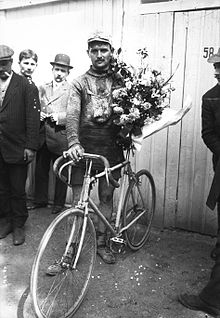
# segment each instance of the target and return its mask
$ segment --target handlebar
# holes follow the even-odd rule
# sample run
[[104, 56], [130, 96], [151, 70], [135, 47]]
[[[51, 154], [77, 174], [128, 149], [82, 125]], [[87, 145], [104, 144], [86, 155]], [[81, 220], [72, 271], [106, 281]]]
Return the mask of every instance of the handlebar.
[[[67, 152], [64, 152], [63, 155], [56, 159], [53, 166], [54, 173], [59, 177], [62, 181], [70, 186], [73, 186], [68, 182], [68, 178], [63, 175], [62, 172], [65, 167], [76, 164], [75, 160], [69, 158]], [[107, 159], [103, 156], [95, 154], [85, 153], [84, 153], [80, 160], [83, 159], [93, 159], [97, 160], [102, 161], [104, 168], [106, 178], [108, 185], [110, 182], [112, 186], [116, 188], [120, 186], [119, 184], [114, 178], [111, 172], [109, 163]], [[60, 163], [65, 162], [62, 164]]]

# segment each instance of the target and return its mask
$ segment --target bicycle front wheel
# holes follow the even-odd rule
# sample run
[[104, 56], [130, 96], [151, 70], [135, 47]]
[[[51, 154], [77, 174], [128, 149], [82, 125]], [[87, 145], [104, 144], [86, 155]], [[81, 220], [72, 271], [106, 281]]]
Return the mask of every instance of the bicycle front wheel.
[[[32, 267], [31, 278], [31, 286], [30, 286], [34, 309], [38, 318], [67, 318], [72, 316], [74, 312], [78, 309], [86, 293], [95, 262], [96, 254], [96, 238], [94, 226], [90, 218], [88, 217], [86, 229], [78, 261], [75, 267], [74, 265], [82, 234], [82, 226], [84, 218], [83, 213], [79, 210], [74, 208], [70, 208], [55, 218], [46, 231], [41, 241]], [[68, 248], [68, 255], [65, 254]], [[52, 267], [53, 273], [50, 272]]]
[[124, 232], [125, 238], [128, 245], [132, 250], [138, 250], [144, 245], [147, 240], [149, 236], [155, 209], [156, 193], [154, 181], [152, 175], [146, 170], [144, 169], [137, 172], [134, 178], [130, 181], [125, 197], [123, 209], [123, 227], [128, 227]]

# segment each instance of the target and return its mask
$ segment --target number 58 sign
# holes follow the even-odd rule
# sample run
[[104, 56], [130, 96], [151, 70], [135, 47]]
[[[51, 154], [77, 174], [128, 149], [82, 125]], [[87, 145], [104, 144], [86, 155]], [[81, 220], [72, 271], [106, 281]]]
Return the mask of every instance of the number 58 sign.
[[214, 54], [214, 47], [204, 47], [203, 52], [203, 58], [208, 58], [212, 55]]

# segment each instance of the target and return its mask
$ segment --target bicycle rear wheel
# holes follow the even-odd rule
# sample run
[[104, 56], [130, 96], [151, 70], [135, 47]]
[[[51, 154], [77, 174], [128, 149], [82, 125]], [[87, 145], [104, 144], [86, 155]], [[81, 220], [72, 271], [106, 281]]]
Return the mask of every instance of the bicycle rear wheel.
[[[129, 226], [128, 227], [124, 232], [125, 238], [128, 245], [132, 250], [138, 250], [144, 245], [147, 240], [149, 236], [155, 209], [156, 193], [154, 181], [152, 175], [146, 170], [144, 169], [137, 172], [134, 179], [130, 181], [125, 197], [122, 215], [123, 219], [123, 227]], [[130, 226], [127, 225], [131, 224]]]
[[[46, 231], [41, 241], [32, 267], [31, 278], [31, 293], [35, 312], [38, 318], [70, 318], [80, 305], [86, 293], [93, 269], [96, 256], [96, 238], [94, 226], [90, 218], [88, 217], [84, 240], [78, 261], [75, 269], [73, 266], [82, 233], [83, 213], [79, 210], [74, 208], [70, 208], [58, 216], [50, 225]], [[46, 274], [49, 268], [56, 260], [59, 265], [60, 271], [54, 276], [49, 276]], [[68, 258], [63, 256], [69, 241], [70, 233], [74, 223], [73, 239], [71, 241], [71, 253], [68, 254]]]

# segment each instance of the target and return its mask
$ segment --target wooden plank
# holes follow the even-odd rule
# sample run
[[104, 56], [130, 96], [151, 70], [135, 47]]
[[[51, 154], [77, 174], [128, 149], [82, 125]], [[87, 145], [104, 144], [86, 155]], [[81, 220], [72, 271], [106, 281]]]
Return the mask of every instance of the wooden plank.
[[138, 10], [140, 14], [158, 13], [167, 12], [173, 12], [184, 11], [197, 10], [215, 8], [219, 8], [220, 6], [219, 0], [208, 0], [210, 1], [204, 0], [176, 0], [174, 1], [162, 2], [161, 4], [158, 0], [158, 3], [146, 4], [139, 4]]
[[[181, 32], [187, 32], [187, 40], [185, 48], [186, 52], [185, 78], [184, 91], [190, 94], [193, 100], [193, 107], [187, 117], [187, 121], [183, 121], [182, 125], [181, 140], [181, 146], [179, 172], [178, 187], [178, 201], [176, 226], [182, 228], [199, 232], [206, 232], [206, 224], [207, 220], [206, 213], [204, 209], [204, 202], [207, 195], [204, 190], [207, 190], [207, 174], [203, 172], [207, 170], [206, 150], [201, 139], [201, 98], [203, 93], [210, 87], [212, 81], [210, 71], [210, 66], [203, 57], [203, 49], [206, 37], [204, 35], [207, 26], [211, 23], [216, 23], [210, 16], [210, 20], [205, 21], [206, 13], [204, 10], [199, 12], [191, 12], [187, 14], [180, 13], [176, 14], [176, 22], [175, 29], [176, 35], [175, 39], [176, 49], [176, 54], [183, 49], [179, 40]], [[209, 37], [212, 38], [212, 36], [209, 32]], [[203, 89], [205, 85], [207, 89]]]
[[32, 6], [37, 5], [47, 4], [55, 2], [60, 2], [63, 0], [3, 0], [1, 1], [0, 2], [0, 10], [5, 10], [19, 8], [24, 7], [28, 7]]
[[[197, 49], [200, 54], [197, 58], [198, 62], [196, 66], [197, 70], [195, 80], [197, 84], [196, 90], [197, 94], [195, 97], [196, 103], [199, 107], [197, 109], [196, 118], [200, 119], [197, 123], [197, 135], [195, 140], [196, 144], [195, 149], [195, 180], [193, 189], [192, 216], [191, 228], [197, 231], [200, 231], [204, 233], [213, 233], [216, 228], [216, 222], [213, 223], [213, 217], [216, 217], [216, 211], [210, 212], [205, 206], [205, 204], [211, 183], [208, 175], [212, 169], [212, 164], [209, 158], [209, 152], [201, 139], [201, 96], [216, 83], [213, 74], [213, 68], [211, 64], [207, 63], [206, 58], [204, 58], [204, 48], [210, 45], [217, 49], [219, 44], [220, 30], [220, 24], [219, 20], [220, 16], [220, 10], [213, 11], [204, 11], [196, 14], [190, 13], [191, 24], [190, 29], [192, 30], [193, 36], [190, 34], [189, 48]], [[196, 32], [199, 40], [197, 45], [195, 45]], [[202, 81], [201, 82], [201, 78], [206, 80]]]
[[[149, 54], [149, 63], [154, 67], [161, 70], [167, 79], [170, 74], [171, 64], [171, 52], [172, 30], [172, 15], [169, 13], [162, 15], [147, 15], [143, 17], [140, 26], [139, 37], [140, 35], [140, 41], [138, 42], [139, 48], [143, 47], [147, 47]], [[157, 191], [157, 202], [154, 223], [156, 226], [163, 227], [164, 215], [164, 201], [166, 178], [166, 163], [167, 129], [146, 139], [140, 154], [137, 154], [137, 169], [146, 168], [151, 172], [154, 178]], [[162, 47], [161, 42], [162, 38], [166, 38], [166, 41]]]

